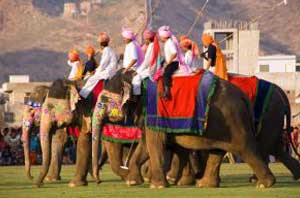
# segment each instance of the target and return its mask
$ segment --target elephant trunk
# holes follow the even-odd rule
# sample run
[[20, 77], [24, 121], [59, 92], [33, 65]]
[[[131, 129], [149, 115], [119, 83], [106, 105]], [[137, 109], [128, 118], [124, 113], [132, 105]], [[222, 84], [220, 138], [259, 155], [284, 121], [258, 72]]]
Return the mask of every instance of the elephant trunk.
[[100, 137], [101, 125], [102, 119], [98, 117], [99, 115], [99, 113], [96, 108], [93, 114], [92, 129], [92, 168], [93, 176], [97, 183], [100, 183], [99, 172], [99, 163], [98, 165], [99, 157], [99, 149]]
[[24, 152], [25, 164], [25, 171], [27, 176], [31, 181], [33, 178], [31, 174], [31, 169], [30, 156], [29, 152], [30, 148], [29, 149], [30, 143], [29, 133], [31, 128], [32, 123], [27, 122], [29, 121], [24, 120], [23, 122], [22, 133], [22, 139]]
[[51, 146], [52, 136], [50, 135], [51, 131], [51, 127], [50, 116], [48, 116], [42, 115], [41, 119], [40, 132], [40, 138], [42, 153], [42, 165], [39, 177], [36, 184], [38, 188], [39, 187], [42, 185], [43, 181], [47, 174], [49, 170], [51, 155]]

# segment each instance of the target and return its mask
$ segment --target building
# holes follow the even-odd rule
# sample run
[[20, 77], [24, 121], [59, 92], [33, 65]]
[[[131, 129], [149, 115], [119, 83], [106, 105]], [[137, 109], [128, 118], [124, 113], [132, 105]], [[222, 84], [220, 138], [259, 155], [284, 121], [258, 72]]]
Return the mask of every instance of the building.
[[294, 55], [271, 55], [269, 56], [261, 56], [258, 58], [258, 62], [256, 70], [256, 73], [263, 72], [269, 72], [273, 73], [278, 72], [300, 72], [300, 67], [296, 65], [296, 56]]
[[12, 127], [17, 128], [22, 126], [22, 115], [24, 107], [24, 103], [27, 102], [28, 97], [31, 92], [33, 91], [34, 87], [38, 86], [43, 85], [49, 86], [51, 84], [48, 82], [30, 82], [29, 77], [30, 76], [24, 75], [12, 75], [14, 76], [9, 76], [9, 82], [3, 83], [2, 86], [2, 92], [1, 97], [2, 99], [0, 103], [0, 118], [1, 127], [3, 127], [3, 122], [6, 128], [7, 127]]
[[224, 54], [226, 55], [227, 65], [229, 72], [238, 73], [248, 75], [254, 75], [256, 67], [258, 61], [259, 47], [260, 32], [258, 29], [258, 24], [256, 23], [249, 24], [248, 22], [234, 21], [229, 22], [227, 21], [219, 21], [217, 22], [208, 22], [204, 24], [204, 33], [207, 33], [213, 36], [216, 41], [218, 41]]

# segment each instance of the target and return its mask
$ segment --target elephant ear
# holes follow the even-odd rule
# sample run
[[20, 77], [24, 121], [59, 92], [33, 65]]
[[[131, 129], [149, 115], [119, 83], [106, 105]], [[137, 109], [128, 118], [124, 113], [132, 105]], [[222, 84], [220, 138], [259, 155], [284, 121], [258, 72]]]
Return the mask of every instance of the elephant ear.
[[132, 86], [131, 83], [129, 83], [125, 81], [123, 83], [122, 97], [122, 101], [121, 105], [123, 108], [123, 106], [130, 98], [132, 94], [131, 95], [132, 90]]
[[80, 99], [80, 96], [75, 86], [76, 85], [69, 85], [69, 89], [70, 101], [70, 105], [71, 111], [74, 111], [76, 109], [76, 105]]

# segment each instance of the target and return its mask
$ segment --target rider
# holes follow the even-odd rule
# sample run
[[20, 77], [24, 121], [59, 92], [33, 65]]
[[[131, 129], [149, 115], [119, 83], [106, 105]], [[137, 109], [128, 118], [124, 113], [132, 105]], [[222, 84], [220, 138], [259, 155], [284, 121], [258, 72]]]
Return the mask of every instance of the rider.
[[86, 99], [100, 80], [105, 80], [109, 79], [115, 74], [118, 69], [117, 64], [117, 60], [115, 52], [112, 49], [109, 45], [110, 38], [106, 32], [101, 32], [99, 35], [98, 40], [97, 40], [100, 44], [100, 53], [102, 54], [100, 63], [96, 70], [94, 75], [88, 79], [88, 80], [82, 89], [81, 88], [80, 95]]
[[158, 32], [160, 39], [164, 44], [164, 48], [165, 64], [163, 76], [163, 89], [164, 91], [163, 96], [166, 100], [170, 98], [170, 88], [172, 85], [172, 76], [178, 69], [179, 67], [182, 71], [186, 73], [190, 72], [190, 68], [184, 63], [184, 58], [182, 54], [180, 49], [179, 44], [176, 38], [172, 33], [169, 27], [170, 26], [163, 26], [158, 29]]
[[[142, 80], [148, 77], [150, 73], [151, 66], [155, 64], [156, 63], [156, 59], [159, 53], [159, 44], [158, 39], [155, 32], [152, 31], [147, 29], [143, 32], [144, 46], [146, 45], [147, 46], [144, 60], [141, 65], [136, 71], [138, 73], [134, 77], [132, 81], [133, 89], [133, 94], [136, 95], [140, 95], [141, 93], [141, 86]], [[156, 49], [158, 50], [154, 50], [154, 48]]]
[[[203, 34], [202, 38], [202, 42], [205, 48], [206, 47], [208, 50], [200, 55], [207, 60], [205, 65], [204, 68], [204, 69], [212, 71], [216, 75], [220, 78], [225, 79], [223, 80], [228, 80], [227, 69], [226, 63], [226, 59], [218, 43], [214, 40], [212, 36], [208, 34]], [[207, 52], [207, 56], [205, 55]]]
[[71, 68], [70, 75], [69, 73], [68, 79], [74, 81], [74, 80], [78, 80], [82, 78], [83, 65], [82, 64], [79, 57], [79, 53], [74, 49], [73, 49], [69, 51], [68, 56], [68, 64]]
[[136, 71], [137, 69], [141, 64], [143, 62], [144, 56], [140, 45], [136, 39], [136, 36], [132, 30], [128, 28], [123, 28], [122, 31], [122, 35], [124, 43], [126, 44], [124, 53], [123, 66], [124, 70], [123, 73], [126, 73], [127, 71], [134, 70]]
[[199, 68], [197, 66], [196, 59], [199, 53], [199, 50], [197, 44], [186, 36], [182, 36], [181, 38], [180, 36], [180, 45], [183, 50], [185, 53], [185, 58], [184, 56], [185, 62], [190, 68], [191, 68], [193, 72], [196, 72]]
[[98, 64], [96, 60], [95, 59], [95, 51], [93, 47], [92, 46], [88, 46], [86, 49], [86, 54], [88, 58], [88, 60], [85, 64], [84, 70], [83, 72], [83, 76], [84, 78], [88, 78], [94, 74], [96, 67], [97, 69]]

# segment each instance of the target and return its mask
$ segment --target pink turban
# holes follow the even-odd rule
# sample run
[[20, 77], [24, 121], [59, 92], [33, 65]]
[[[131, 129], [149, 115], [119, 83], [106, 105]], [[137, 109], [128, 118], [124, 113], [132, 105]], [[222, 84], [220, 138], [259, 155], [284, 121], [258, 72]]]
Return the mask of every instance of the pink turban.
[[155, 34], [156, 33], [148, 29], [146, 29], [143, 33], [143, 38], [146, 39], [150, 39], [154, 38]]
[[105, 32], [101, 32], [98, 37], [97, 41], [101, 43], [102, 42], [109, 42], [110, 40], [110, 39], [107, 33]]
[[172, 36], [172, 33], [169, 26], [161, 26], [158, 30], [158, 32], [159, 36], [163, 38], [167, 38]]
[[122, 31], [122, 36], [126, 39], [136, 40], [135, 39], [135, 34], [131, 29], [127, 28], [124, 28], [123, 26]]

